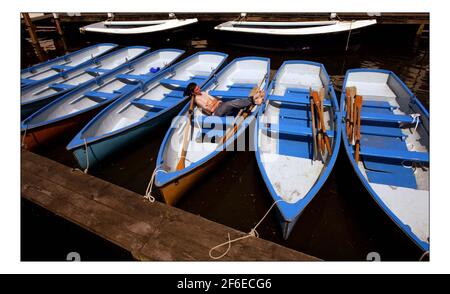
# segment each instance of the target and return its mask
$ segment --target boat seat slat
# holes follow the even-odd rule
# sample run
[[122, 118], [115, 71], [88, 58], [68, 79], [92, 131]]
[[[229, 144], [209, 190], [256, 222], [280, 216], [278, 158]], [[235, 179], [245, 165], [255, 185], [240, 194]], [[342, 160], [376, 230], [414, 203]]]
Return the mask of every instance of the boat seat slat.
[[60, 83], [52, 83], [54, 84], [50, 84], [49, 87], [57, 91], [61, 91], [70, 90], [76, 87], [73, 85], [66, 84]]
[[377, 148], [371, 147], [361, 146], [360, 154], [363, 156], [392, 159], [403, 160], [428, 163], [429, 161], [429, 153], [425, 152], [407, 151]]
[[119, 74], [115, 77], [119, 80], [125, 83], [136, 84], [140, 82], [144, 83], [148, 81], [151, 77], [144, 75], [123, 74], [122, 74]]
[[59, 65], [55, 65], [50, 67], [52, 68], [51, 69], [55, 71], [60, 72], [72, 69], [73, 67], [74, 66]]
[[131, 101], [134, 104], [139, 104], [156, 108], [165, 109], [170, 107], [174, 104], [173, 103], [161, 100], [161, 101], [154, 100], [148, 99], [139, 99]]
[[226, 86], [231, 89], [242, 88], [248, 89], [252, 89], [257, 86], [257, 84], [245, 83], [236, 83]]
[[104, 73], [110, 72], [111, 71], [107, 69], [97, 68], [89, 68], [85, 70], [85, 72], [91, 75], [96, 76], [97, 76]]
[[85, 93], [84, 96], [91, 98], [99, 98], [104, 100], [113, 99], [121, 95], [118, 93], [111, 93], [96, 91], [89, 91]]
[[[278, 133], [280, 137], [284, 136], [295, 137], [312, 137], [312, 131], [311, 127], [305, 127], [290, 123], [283, 123], [283, 122], [279, 125], [272, 124], [270, 127], [264, 126], [262, 126], [261, 129], [266, 132], [272, 134], [276, 134]], [[334, 137], [334, 132], [331, 130], [327, 130], [327, 134], [330, 138]]]
[[365, 125], [361, 125], [360, 131], [362, 134], [375, 135], [391, 137], [394, 137], [405, 138], [406, 136], [401, 130], [400, 128], [396, 128], [379, 126]]
[[222, 90], [215, 90], [209, 91], [209, 94], [213, 96], [218, 96], [224, 98], [244, 98], [249, 97], [250, 91], [251, 90], [231, 89], [229, 90], [224, 91]]
[[[414, 175], [410, 174], [395, 174], [387, 172], [378, 171], [366, 170], [366, 172], [369, 182], [374, 183], [394, 186], [399, 187], [403, 187], [415, 189], [417, 188], [417, 184]], [[412, 173], [411, 168], [406, 172]]]
[[189, 84], [193, 82], [198, 84], [201, 83], [207, 79], [209, 77], [201, 76], [194, 76], [187, 80], [165, 79], [162, 79], [158, 82], [160, 82], [160, 84], [167, 86], [171, 86], [175, 85], [179, 87], [177, 88], [184, 89], [189, 85]]
[[174, 90], [175, 91], [172, 91], [168, 93], [164, 94], [164, 97], [176, 98], [179, 99], [184, 98], [183, 92], [182, 91], [178, 91]]
[[396, 109], [399, 107], [390, 105], [390, 103], [386, 101], [382, 101], [368, 100], [364, 101], [363, 99], [363, 107], [380, 108], [392, 109]]
[[309, 89], [299, 88], [287, 88], [286, 91], [288, 93], [305, 94], [309, 96], [310, 92]]
[[[287, 93], [283, 96], [275, 95], [269, 95], [268, 98], [269, 100], [278, 102], [296, 104], [310, 104], [309, 94], [310, 93], [301, 95], [297, 94]], [[328, 99], [324, 99], [324, 106], [331, 106], [331, 101]]]
[[36, 82], [36, 80], [29, 79], [25, 78], [22, 78], [21, 81], [21, 85], [24, 86], [31, 84]]
[[381, 122], [402, 123], [413, 123], [414, 121], [413, 117], [408, 115], [387, 114], [384, 114], [372, 112], [362, 111], [361, 114], [361, 120], [366, 121], [377, 121]]

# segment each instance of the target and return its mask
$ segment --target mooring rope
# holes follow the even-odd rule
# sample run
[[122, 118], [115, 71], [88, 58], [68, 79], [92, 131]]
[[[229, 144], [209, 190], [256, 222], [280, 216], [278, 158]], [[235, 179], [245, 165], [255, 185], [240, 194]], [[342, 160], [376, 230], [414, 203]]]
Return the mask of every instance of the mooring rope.
[[421, 256], [419, 259], [419, 261], [422, 261], [425, 256], [428, 255], [429, 255], [429, 251], [425, 251]]
[[167, 173], [167, 171], [160, 169], [155, 168], [155, 169], [153, 172], [150, 180], [145, 193], [144, 198], [149, 200], [151, 203], [155, 202], [155, 197], [151, 194], [153, 187], [154, 180], [157, 172], [163, 172]]
[[25, 128], [23, 137], [22, 138], [21, 147], [24, 147], [24, 142], [26, 137], [28, 126], [28, 124], [26, 124], [26, 128]]
[[413, 122], [411, 123], [415, 123], [415, 127], [413, 132], [411, 133], [413, 134], [415, 133], [420, 122], [420, 114], [416, 113], [414, 114], [409, 115], [413, 118]]
[[86, 174], [88, 173], [89, 165], [89, 159], [88, 150], [86, 138], [84, 138], [85, 151], [86, 159], [86, 167], [83, 172]]
[[[286, 201], [282, 199], [278, 199], [280, 200], [275, 201], [260, 220], [259, 221], [250, 231], [247, 235], [233, 239], [231, 240], [229, 232], [228, 235], [228, 241], [222, 243], [218, 245], [211, 248], [209, 252], [209, 255], [211, 259], [216, 259], [214, 260], [220, 259], [226, 255], [229, 251], [231, 248], [231, 243], [233, 243], [250, 237], [254, 237], [258, 238], [259, 234], [256, 230], [256, 229], [263, 221], [267, 216], [269, 213], [278, 202], [286, 202]], [[218, 256], [213, 256], [212, 252], [217, 249], [225, 245], [229, 245], [228, 246], [225, 252]]]
[[352, 29], [353, 19], [350, 23], [350, 27], [349, 32], [347, 39], [345, 51], [349, 50], [348, 49], [349, 41], [350, 41], [350, 37]]

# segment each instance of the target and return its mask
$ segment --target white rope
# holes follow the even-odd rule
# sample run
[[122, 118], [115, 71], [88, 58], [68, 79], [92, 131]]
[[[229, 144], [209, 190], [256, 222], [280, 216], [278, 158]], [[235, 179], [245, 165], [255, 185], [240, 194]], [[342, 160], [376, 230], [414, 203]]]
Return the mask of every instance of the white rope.
[[428, 255], [429, 255], [429, 251], [425, 251], [421, 256], [419, 259], [419, 261], [422, 261], [425, 256]]
[[24, 129], [24, 134], [22, 138], [21, 147], [24, 147], [24, 142], [26, 137], [28, 126], [28, 125], [27, 123], [25, 130]]
[[420, 114], [416, 113], [415, 114], [411, 114], [412, 119], [413, 117], [413, 122], [411, 122], [416, 124], [413, 132], [411, 133], [413, 134], [415, 133], [420, 122]]
[[352, 29], [353, 19], [350, 24], [349, 34], [348, 35], [346, 45], [345, 51], [349, 50], [348, 49], [349, 41], [350, 41], [350, 37]]
[[167, 173], [167, 171], [160, 169], [155, 168], [155, 169], [153, 172], [150, 180], [145, 193], [144, 198], [148, 200], [153, 203], [154, 201], [155, 203], [155, 197], [151, 194], [153, 187], [154, 179], [156, 175], [156, 173], [161, 171]]
[[88, 150], [86, 138], [84, 138], [85, 151], [86, 161], [86, 167], [83, 172], [86, 174], [88, 173], [89, 165], [89, 159]]
[[[233, 243], [250, 237], [254, 237], [259, 238], [259, 234], [256, 230], [256, 229], [263, 221], [267, 216], [274, 206], [279, 202], [285, 202], [285, 200], [280, 199], [276, 201], [275, 201], [267, 211], [265, 214], [259, 221], [250, 231], [250, 232], [243, 236], [231, 240], [229, 232], [228, 235], [228, 241], [222, 243], [218, 245], [211, 248], [209, 252], [209, 255], [211, 259], [216, 259], [214, 260], [220, 259], [226, 255], [229, 251], [231, 248], [231, 243]], [[225, 252], [218, 256], [213, 256], [212, 252], [217, 249], [225, 245], [229, 245], [228, 246]]]

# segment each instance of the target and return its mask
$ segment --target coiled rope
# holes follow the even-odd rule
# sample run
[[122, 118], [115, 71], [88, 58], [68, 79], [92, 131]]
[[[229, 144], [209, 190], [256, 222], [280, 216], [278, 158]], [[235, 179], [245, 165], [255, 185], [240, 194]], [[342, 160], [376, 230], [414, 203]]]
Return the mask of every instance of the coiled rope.
[[24, 147], [24, 143], [27, 133], [28, 128], [28, 124], [27, 123], [25, 130], [24, 129], [24, 134], [22, 138], [21, 147]]
[[415, 123], [415, 127], [413, 132], [411, 133], [413, 134], [415, 133], [420, 122], [420, 114], [416, 113], [415, 114], [411, 114], [412, 119], [413, 117], [413, 122], [411, 123]]
[[[276, 201], [275, 201], [267, 211], [265, 214], [259, 221], [250, 231], [247, 235], [233, 239], [231, 240], [229, 232], [228, 235], [228, 241], [222, 243], [218, 245], [211, 248], [209, 252], [209, 255], [211, 259], [216, 259], [214, 260], [220, 259], [226, 255], [229, 251], [231, 248], [231, 243], [233, 243], [250, 237], [254, 237], [258, 238], [259, 236], [258, 231], [257, 233], [256, 229], [263, 221], [267, 216], [274, 206], [279, 202], [287, 202], [284, 200], [280, 199]], [[226, 245], [228, 245], [226, 251], [218, 256], [214, 256], [212, 253], [219, 248]]]
[[145, 193], [144, 198], [148, 200], [153, 203], [154, 201], [155, 203], [155, 197], [151, 194], [152, 192], [154, 180], [157, 172], [163, 172], [167, 173], [167, 171], [161, 169], [155, 168], [155, 170], [153, 172], [150, 180]]

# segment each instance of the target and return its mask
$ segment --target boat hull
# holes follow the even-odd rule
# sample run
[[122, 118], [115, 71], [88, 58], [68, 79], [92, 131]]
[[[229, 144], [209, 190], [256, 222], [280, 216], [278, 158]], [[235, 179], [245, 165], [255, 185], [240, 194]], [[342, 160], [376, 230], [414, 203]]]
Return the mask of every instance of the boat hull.
[[64, 94], [69, 91], [60, 91], [62, 92], [55, 93], [55, 95], [50, 96], [40, 100], [26, 104], [21, 106], [21, 120], [25, 119], [29, 116], [43, 107], [51, 103]]
[[180, 104], [166, 112], [146, 122], [135, 127], [98, 141], [87, 143], [87, 154], [86, 151], [86, 146], [82, 145], [72, 151], [80, 167], [83, 169], [96, 167], [100, 162], [110, 157], [139, 139], [144, 137], [150, 133], [156, 128], [167, 122], [179, 112], [185, 103], [180, 103]]
[[225, 156], [225, 151], [222, 151], [214, 157], [200, 166], [188, 173], [170, 182], [163, 186], [159, 187], [159, 191], [160, 191], [166, 203], [170, 206], [174, 206], [181, 198], [188, 191], [205, 176], [210, 173]]
[[62, 136], [70, 138], [74, 136], [79, 129], [81, 127], [85, 124], [98, 112], [107, 105], [102, 105], [101, 107], [97, 108], [91, 110], [76, 116], [67, 118], [57, 122], [45, 125], [45, 126], [35, 128], [31, 130], [27, 130], [25, 138], [23, 138], [23, 147], [28, 150], [32, 151], [42, 146], [45, 146]]

